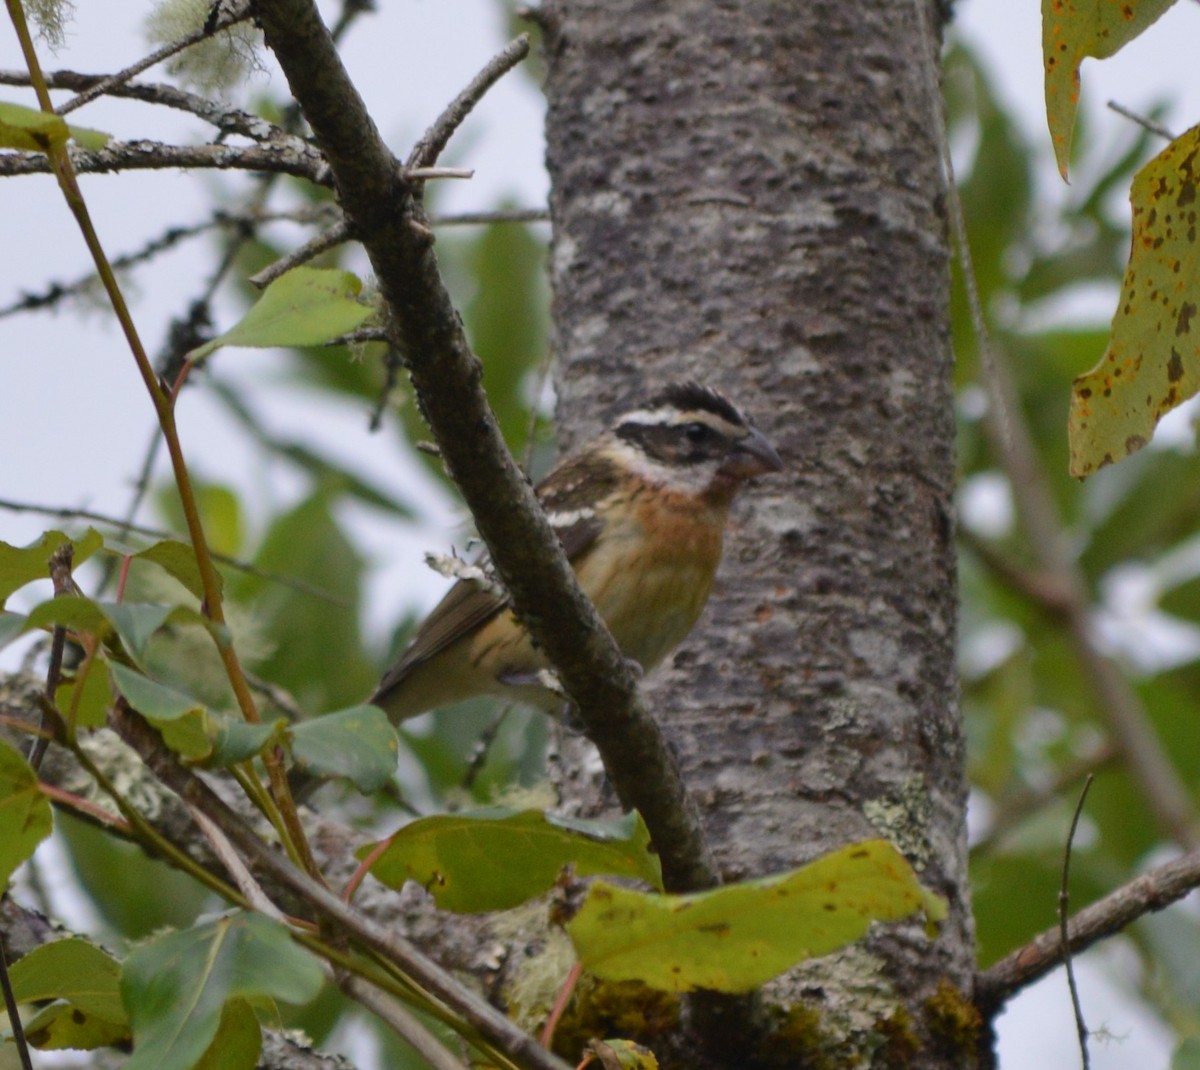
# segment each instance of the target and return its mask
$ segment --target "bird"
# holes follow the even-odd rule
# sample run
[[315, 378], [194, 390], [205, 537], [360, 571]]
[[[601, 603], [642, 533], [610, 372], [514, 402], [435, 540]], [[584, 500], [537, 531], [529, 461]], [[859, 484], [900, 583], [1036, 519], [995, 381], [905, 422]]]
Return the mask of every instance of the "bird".
[[[726, 396], [711, 387], [690, 381], [669, 385], [625, 411], [604, 433], [555, 465], [534, 490], [584, 592], [589, 596], [624, 656], [646, 673], [660, 663], [691, 631], [707, 601], [721, 556], [724, 530], [736, 492], [749, 478], [783, 470], [778, 452]], [[499, 585], [461, 577], [419, 626], [412, 641], [387, 671], [370, 700], [396, 722], [476, 696], [489, 695], [530, 705], [554, 715], [566, 705], [545, 657], [537, 650]], [[490, 576], [490, 565], [485, 554], [477, 566]]]

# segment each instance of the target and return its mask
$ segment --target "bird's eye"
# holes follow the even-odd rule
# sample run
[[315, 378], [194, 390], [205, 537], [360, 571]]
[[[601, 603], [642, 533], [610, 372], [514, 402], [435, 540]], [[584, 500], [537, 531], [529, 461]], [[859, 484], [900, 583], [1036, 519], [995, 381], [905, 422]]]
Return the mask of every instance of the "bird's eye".
[[698, 422], [694, 422], [686, 425], [684, 431], [688, 440], [693, 443], [701, 443], [710, 439], [714, 432], [708, 425]]

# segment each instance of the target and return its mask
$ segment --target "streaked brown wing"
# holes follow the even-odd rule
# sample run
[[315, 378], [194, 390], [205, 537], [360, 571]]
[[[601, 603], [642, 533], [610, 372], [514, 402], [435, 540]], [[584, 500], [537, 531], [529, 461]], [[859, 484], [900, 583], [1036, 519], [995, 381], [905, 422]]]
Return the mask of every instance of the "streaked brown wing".
[[414, 667], [430, 659], [476, 627], [484, 623], [507, 605], [507, 600], [471, 580], [459, 580], [451, 588], [421, 625], [413, 641], [382, 679], [375, 694], [382, 695], [403, 680]]
[[[568, 460], [552, 471], [536, 488], [539, 499], [547, 511], [568, 559], [573, 565], [591, 547], [600, 531], [601, 523], [585, 502], [593, 503], [611, 491], [616, 477], [607, 463], [597, 464], [586, 455]], [[508, 600], [469, 580], [457, 581], [421, 625], [412, 643], [384, 676], [376, 692], [379, 697], [397, 685], [417, 666], [429, 660], [508, 606]], [[486, 553], [475, 563], [486, 571], [490, 568]]]

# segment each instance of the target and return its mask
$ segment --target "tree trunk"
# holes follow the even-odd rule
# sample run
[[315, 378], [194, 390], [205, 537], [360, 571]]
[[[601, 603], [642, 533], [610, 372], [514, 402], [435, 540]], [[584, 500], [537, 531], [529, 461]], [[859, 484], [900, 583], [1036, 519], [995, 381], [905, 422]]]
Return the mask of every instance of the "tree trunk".
[[964, 747], [954, 663], [956, 596], [952, 504], [954, 465], [946, 232], [929, 66], [936, 51], [915, 4], [691, 0], [545, 0], [549, 150], [554, 228], [552, 272], [562, 426], [576, 441], [598, 430], [621, 403], [662, 382], [691, 378], [726, 389], [775, 443], [790, 469], [747, 493], [735, 514], [715, 595], [694, 635], [646, 687], [683, 764], [727, 880], [784, 870], [851, 841], [885, 835], [906, 853], [926, 886], [949, 899], [950, 917], [930, 943], [917, 924], [888, 927], [849, 951], [805, 966], [770, 987], [768, 999], [790, 1011], [773, 1048], [790, 1067], [835, 1056], [839, 1065], [973, 1066], [972, 929], [966, 880]]

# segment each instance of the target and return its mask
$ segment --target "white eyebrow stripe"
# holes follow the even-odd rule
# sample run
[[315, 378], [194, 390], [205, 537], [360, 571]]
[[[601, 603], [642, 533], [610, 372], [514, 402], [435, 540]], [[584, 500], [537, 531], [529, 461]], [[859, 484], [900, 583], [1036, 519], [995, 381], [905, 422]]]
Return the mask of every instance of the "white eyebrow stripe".
[[632, 423], [636, 424], [651, 425], [663, 424], [671, 417], [676, 417], [680, 416], [680, 410], [673, 407], [663, 407], [651, 410], [643, 409], [621, 415], [619, 424]]
[[661, 407], [653, 410], [643, 409], [624, 414], [620, 419], [618, 426], [632, 425], [645, 426], [679, 426], [694, 422], [704, 423], [721, 432], [736, 434], [744, 429], [722, 416], [703, 409], [682, 410], [674, 407]]
[[549, 512], [547, 518], [552, 527], [558, 528], [563, 527], [569, 527], [581, 522], [594, 519], [595, 515], [594, 509], [587, 507], [566, 511]]

